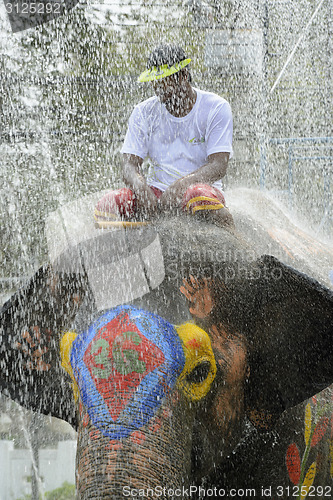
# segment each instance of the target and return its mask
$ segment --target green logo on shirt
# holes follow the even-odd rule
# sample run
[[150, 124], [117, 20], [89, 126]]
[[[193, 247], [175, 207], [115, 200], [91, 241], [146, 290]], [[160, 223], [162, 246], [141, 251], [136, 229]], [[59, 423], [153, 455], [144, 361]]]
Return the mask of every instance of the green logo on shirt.
[[197, 145], [205, 142], [205, 138], [203, 137], [200, 138], [200, 139], [193, 137], [195, 138], [190, 139], [189, 142], [190, 143], [194, 145]]

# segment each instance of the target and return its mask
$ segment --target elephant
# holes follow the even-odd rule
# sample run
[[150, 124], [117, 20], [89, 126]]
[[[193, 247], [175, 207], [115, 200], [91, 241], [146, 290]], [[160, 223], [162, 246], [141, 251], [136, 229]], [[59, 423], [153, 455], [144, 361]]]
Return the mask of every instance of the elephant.
[[[79, 226], [70, 216], [71, 232], [51, 249], [52, 264], [43, 268], [5, 304], [1, 312], [1, 391], [27, 408], [64, 419], [78, 430], [77, 475], [77, 495], [80, 499], [137, 497], [192, 498], [216, 497], [251, 498], [330, 498], [332, 494], [331, 430], [332, 424], [333, 292], [321, 283], [272, 255], [264, 255], [246, 232], [248, 217], [235, 217], [235, 229], [220, 228], [190, 217], [163, 218], [139, 229], [111, 231], [90, 230], [79, 206], [76, 210], [85, 225]], [[290, 251], [278, 242], [282, 257], [290, 258]], [[53, 227], [59, 226], [55, 217]]]

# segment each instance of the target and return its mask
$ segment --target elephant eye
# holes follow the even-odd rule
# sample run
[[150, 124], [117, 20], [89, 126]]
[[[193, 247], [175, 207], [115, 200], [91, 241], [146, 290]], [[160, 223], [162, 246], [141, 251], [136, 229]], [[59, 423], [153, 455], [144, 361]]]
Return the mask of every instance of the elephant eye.
[[209, 361], [203, 361], [197, 365], [187, 376], [186, 378], [187, 382], [192, 383], [198, 384], [203, 382], [208, 376], [210, 369], [211, 365]]

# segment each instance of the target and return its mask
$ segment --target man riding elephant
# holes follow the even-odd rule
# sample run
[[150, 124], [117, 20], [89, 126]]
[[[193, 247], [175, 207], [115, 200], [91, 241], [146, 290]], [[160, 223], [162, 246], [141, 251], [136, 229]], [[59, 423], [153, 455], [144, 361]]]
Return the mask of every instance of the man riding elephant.
[[[147, 69], [139, 77], [139, 82], [150, 82], [156, 95], [136, 105], [130, 117], [126, 137], [121, 151], [124, 155], [123, 170], [123, 178], [127, 187], [107, 194], [98, 203], [95, 210], [95, 220], [100, 220], [121, 218], [126, 220], [149, 219], [160, 213], [182, 210], [188, 213], [202, 216], [220, 225], [233, 225], [232, 218], [226, 206], [221, 183], [221, 179], [225, 176], [229, 159], [232, 155], [232, 138], [233, 126], [231, 108], [225, 99], [213, 93], [200, 90], [191, 86], [191, 76], [188, 66], [191, 60], [179, 46], [163, 45], [154, 49], [148, 58]], [[141, 168], [145, 157], [150, 157], [151, 162], [147, 178], [142, 175]]]

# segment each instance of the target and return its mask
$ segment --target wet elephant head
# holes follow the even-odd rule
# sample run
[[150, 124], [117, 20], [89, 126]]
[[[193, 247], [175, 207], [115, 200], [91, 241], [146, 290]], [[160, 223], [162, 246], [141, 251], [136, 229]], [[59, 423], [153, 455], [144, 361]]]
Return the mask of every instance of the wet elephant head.
[[224, 339], [224, 352], [215, 357], [209, 336], [204, 330], [192, 323], [175, 326], [159, 316], [131, 306], [120, 306], [101, 315], [88, 331], [76, 336], [71, 333], [66, 333], [61, 342], [63, 365], [71, 375], [80, 413], [77, 465], [77, 483], [80, 498], [100, 498], [107, 493], [110, 498], [122, 498], [125, 492], [151, 487], [158, 492], [159, 488], [178, 489], [193, 482], [193, 459], [194, 447], [200, 448], [203, 465], [208, 471], [220, 459], [222, 442], [225, 455], [231, 451], [241, 434], [244, 409], [244, 385], [246, 370], [246, 349], [240, 340], [235, 338]]

